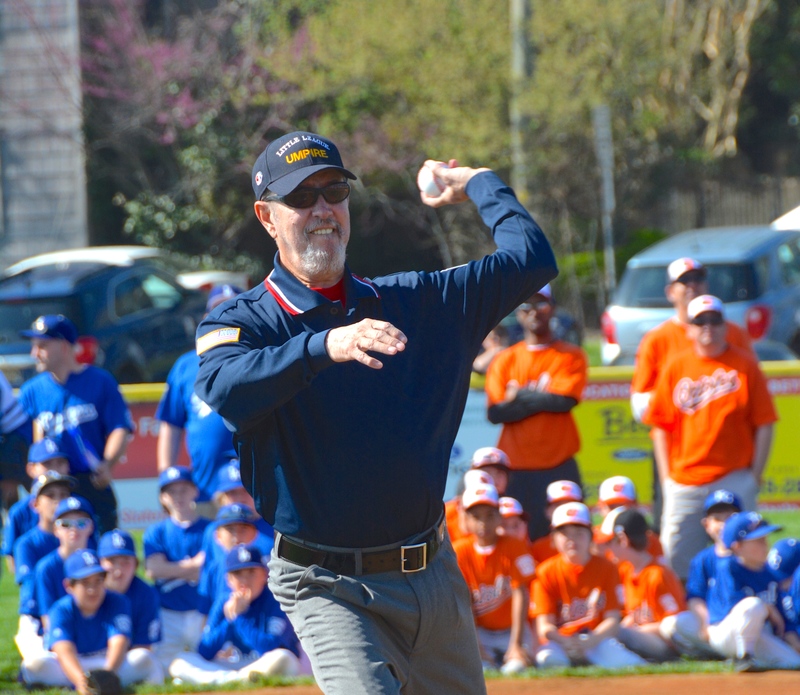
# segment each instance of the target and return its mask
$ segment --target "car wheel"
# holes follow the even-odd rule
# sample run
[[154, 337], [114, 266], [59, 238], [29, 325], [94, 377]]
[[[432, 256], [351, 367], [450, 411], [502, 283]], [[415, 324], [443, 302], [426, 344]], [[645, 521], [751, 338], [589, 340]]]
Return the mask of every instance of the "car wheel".
[[800, 332], [797, 332], [791, 339], [788, 343], [789, 348], [796, 354], [800, 356]]

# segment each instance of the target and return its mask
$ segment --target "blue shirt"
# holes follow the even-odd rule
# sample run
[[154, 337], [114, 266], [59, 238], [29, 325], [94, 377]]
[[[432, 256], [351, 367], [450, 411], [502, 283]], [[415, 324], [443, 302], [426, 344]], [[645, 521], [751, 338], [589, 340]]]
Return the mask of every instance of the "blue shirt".
[[721, 558], [717, 566], [716, 582], [709, 592], [708, 607], [710, 624], [716, 624], [726, 617], [733, 607], [743, 599], [755, 595], [769, 605], [778, 605], [778, 589], [779, 581], [767, 565], [761, 570], [755, 571], [744, 567], [735, 556]]
[[718, 556], [713, 545], [701, 551], [691, 560], [686, 583], [686, 594], [687, 600], [695, 598], [707, 601], [710, 588], [716, 583], [717, 564], [724, 558]]
[[44, 641], [46, 649], [51, 650], [54, 644], [61, 641], [67, 641], [75, 644], [78, 655], [87, 655], [106, 650], [109, 639], [117, 635], [123, 635], [130, 640], [131, 636], [131, 608], [129, 600], [124, 596], [111, 591], [106, 591], [106, 596], [97, 613], [88, 618], [82, 615], [71, 595], [64, 596], [55, 603], [48, 614], [49, 626], [45, 633]]
[[57, 382], [50, 372], [43, 372], [23, 384], [20, 390], [20, 401], [27, 412], [41, 428], [43, 434], [57, 441], [69, 458], [71, 473], [86, 473], [92, 470], [93, 459], [102, 460], [107, 438], [112, 431], [121, 428], [133, 431], [134, 426], [130, 412], [121, 395], [117, 383], [107, 371], [88, 365], [84, 370], [70, 375], [64, 385]]
[[57, 548], [40, 560], [36, 567], [35, 590], [37, 607], [40, 615], [47, 614], [55, 602], [67, 594], [63, 584], [65, 577], [64, 562], [59, 553]]
[[216, 479], [218, 470], [236, 455], [233, 445], [233, 436], [221, 417], [199, 398], [194, 391], [194, 385], [199, 366], [199, 358], [196, 351], [192, 350], [178, 358], [167, 376], [166, 389], [159, 403], [155, 418], [185, 430], [187, 448], [191, 462], [192, 477], [199, 490], [199, 501], [209, 501], [216, 490]]
[[36, 602], [35, 581], [35, 567], [40, 560], [59, 546], [59, 542], [54, 534], [47, 532], [36, 526], [21, 537], [14, 547], [15, 575], [15, 581], [20, 587], [20, 594], [19, 613], [23, 615], [31, 615], [39, 618], [39, 613]]
[[224, 605], [229, 595], [218, 596], [212, 607], [197, 650], [203, 658], [211, 661], [227, 642], [241, 653], [243, 657], [259, 657], [269, 651], [279, 648], [285, 648], [299, 656], [298, 642], [291, 625], [270, 591], [265, 587], [261, 594], [251, 603], [247, 611], [231, 622], [224, 617]]
[[25, 533], [37, 525], [39, 520], [39, 515], [31, 505], [32, 501], [30, 494], [19, 500], [9, 509], [7, 521], [3, 529], [2, 555], [13, 556], [13, 551], [16, 541]]
[[[259, 513], [281, 533], [321, 544], [343, 547], [370, 547], [398, 543], [434, 526], [441, 516], [450, 455], [466, 402], [472, 362], [490, 329], [557, 274], [555, 259], [545, 236], [507, 185], [489, 171], [471, 178], [466, 189], [493, 235], [499, 250], [477, 261], [438, 272], [404, 272], [366, 281], [344, 270], [345, 306], [305, 286], [283, 267], [279, 255], [266, 281], [212, 310], [197, 329], [197, 349], [201, 359], [195, 391], [235, 429], [243, 483], [253, 496]], [[376, 371], [356, 362], [333, 363], [324, 346], [329, 330], [370, 318], [388, 321], [408, 336], [405, 351], [381, 357], [384, 367]]]
[[[174, 522], [170, 517], [149, 527], [145, 532], [143, 539], [145, 558], [158, 553], [164, 554], [169, 562], [174, 562], [193, 557], [201, 550], [204, 532], [210, 521], [199, 517], [189, 528], [183, 528]], [[162, 608], [177, 611], [189, 611], [198, 609], [198, 601], [197, 582], [188, 582], [182, 579], [157, 579], [155, 583]]]
[[129, 599], [131, 607], [132, 627], [131, 647], [148, 646], [160, 641], [162, 636], [162, 629], [160, 613], [160, 602], [157, 590], [152, 586], [135, 575], [125, 595]]

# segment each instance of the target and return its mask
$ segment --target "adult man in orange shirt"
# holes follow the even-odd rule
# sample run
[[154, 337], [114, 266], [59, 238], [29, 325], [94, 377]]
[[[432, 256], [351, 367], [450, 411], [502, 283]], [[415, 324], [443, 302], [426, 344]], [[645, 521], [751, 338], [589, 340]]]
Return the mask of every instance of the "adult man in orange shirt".
[[581, 479], [575, 456], [580, 447], [578, 431], [571, 411], [580, 400], [587, 379], [587, 357], [581, 349], [563, 341], [555, 340], [550, 328], [554, 305], [550, 286], [546, 285], [517, 309], [516, 315], [524, 333], [523, 340], [498, 354], [489, 367], [485, 385], [488, 401], [488, 419], [494, 423], [504, 423], [498, 445], [510, 458], [512, 474], [506, 494], [519, 500], [530, 516], [529, 523], [530, 539], [535, 540], [549, 533], [549, 521], [545, 515], [547, 485], [555, 481], [568, 479], [580, 485]]
[[[642, 422], [660, 371], [673, 356], [692, 347], [692, 342], [688, 334], [690, 324], [687, 311], [689, 302], [708, 292], [707, 271], [703, 264], [692, 258], [684, 257], [671, 262], [667, 269], [666, 297], [675, 309], [675, 315], [646, 333], [642, 339], [637, 351], [630, 398], [632, 413], [635, 420]], [[750, 338], [744, 329], [732, 322], [726, 322], [728, 343], [752, 351]], [[654, 475], [653, 497], [653, 512], [654, 528], [660, 528], [661, 506], [661, 490], [657, 475]], [[657, 472], [657, 463], [654, 462], [654, 474]]]
[[689, 302], [688, 311], [693, 349], [676, 354], [661, 372], [646, 415], [646, 422], [654, 426], [653, 438], [659, 477], [664, 491], [661, 539], [666, 558], [681, 579], [686, 579], [691, 558], [706, 546], [707, 538], [700, 523], [705, 496], [717, 489], [729, 489], [740, 497], [746, 510], [753, 510], [771, 447], [776, 412], [763, 374], [751, 353], [728, 343], [722, 301], [710, 295], [702, 295]]

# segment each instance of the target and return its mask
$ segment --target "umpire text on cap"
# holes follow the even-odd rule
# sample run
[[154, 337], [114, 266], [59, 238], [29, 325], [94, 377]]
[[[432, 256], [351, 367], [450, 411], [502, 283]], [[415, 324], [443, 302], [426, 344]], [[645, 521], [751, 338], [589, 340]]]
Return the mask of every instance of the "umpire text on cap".
[[357, 177], [351, 172], [344, 168], [339, 152], [333, 142], [319, 135], [310, 132], [296, 131], [275, 140], [269, 144], [256, 160], [252, 173], [252, 183], [257, 201], [261, 199], [267, 189], [279, 195], [285, 195], [291, 192], [309, 176], [324, 169], [333, 168], [340, 170], [347, 178], [355, 180]]

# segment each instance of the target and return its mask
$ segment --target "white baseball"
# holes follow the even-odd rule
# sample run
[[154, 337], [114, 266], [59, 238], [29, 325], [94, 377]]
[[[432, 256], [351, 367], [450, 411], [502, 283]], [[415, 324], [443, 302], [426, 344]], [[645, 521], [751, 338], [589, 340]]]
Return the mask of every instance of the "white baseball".
[[417, 179], [418, 189], [430, 197], [438, 197], [445, 190], [446, 186], [433, 172], [430, 168], [424, 167], [419, 170]]

